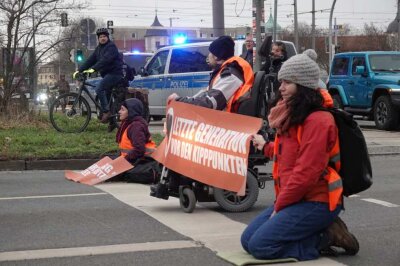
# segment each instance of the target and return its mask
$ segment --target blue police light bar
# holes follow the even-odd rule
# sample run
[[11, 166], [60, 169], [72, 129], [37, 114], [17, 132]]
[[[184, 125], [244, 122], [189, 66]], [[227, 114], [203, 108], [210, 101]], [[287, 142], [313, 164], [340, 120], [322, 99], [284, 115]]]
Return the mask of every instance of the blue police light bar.
[[176, 35], [173, 40], [174, 44], [182, 44], [186, 43], [187, 37], [183, 35]]
[[139, 54], [141, 52], [138, 50], [133, 50], [132, 53], [135, 54]]

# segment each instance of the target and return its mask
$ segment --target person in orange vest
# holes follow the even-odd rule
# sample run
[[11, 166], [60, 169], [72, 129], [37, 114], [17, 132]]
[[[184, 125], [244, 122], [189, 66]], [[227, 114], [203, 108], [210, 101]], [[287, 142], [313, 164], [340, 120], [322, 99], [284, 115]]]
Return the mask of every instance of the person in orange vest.
[[120, 156], [122, 156], [135, 167], [123, 175], [123, 180], [130, 182], [148, 183], [152, 183], [156, 181], [156, 174], [151, 171], [148, 172], [148, 174], [141, 172], [144, 169], [150, 169], [149, 164], [155, 167], [157, 163], [148, 156], [157, 148], [154, 142], [151, 138], [147, 123], [142, 116], [143, 110], [143, 104], [139, 99], [133, 98], [125, 100], [122, 104], [119, 113], [121, 124], [116, 134], [116, 141], [119, 145], [120, 152]]
[[237, 107], [237, 100], [250, 89], [253, 84], [254, 76], [251, 65], [244, 59], [238, 56], [234, 56], [234, 51], [235, 41], [229, 36], [220, 36], [209, 45], [209, 54], [207, 58], [207, 62], [213, 70], [210, 77], [209, 86], [204, 90], [191, 97], [179, 97], [179, 95], [175, 93], [171, 94], [167, 99], [167, 104], [174, 100], [217, 110], [225, 110], [229, 112], [235, 112]]
[[338, 140], [338, 131], [333, 116], [328, 112], [317, 109], [324, 107], [333, 107], [333, 102], [327, 91], [318, 88], [319, 76], [319, 67], [315, 61], [317, 57], [315, 51], [310, 49], [301, 54], [292, 57], [283, 64], [278, 76], [281, 83], [278, 95], [268, 117], [270, 126], [277, 131], [274, 142], [270, 142], [260, 135], [253, 135], [253, 143], [256, 148], [263, 151], [265, 156], [273, 158], [273, 174], [276, 199], [273, 205], [265, 210], [250, 223], [241, 236], [241, 244], [248, 253], [259, 259], [295, 258], [299, 260], [309, 260], [318, 258], [322, 254], [328, 253], [342, 249], [349, 255], [355, 255], [359, 249], [359, 244], [354, 235], [349, 232], [346, 225], [338, 216], [342, 209], [342, 184], [338, 172], [340, 168], [340, 153]]

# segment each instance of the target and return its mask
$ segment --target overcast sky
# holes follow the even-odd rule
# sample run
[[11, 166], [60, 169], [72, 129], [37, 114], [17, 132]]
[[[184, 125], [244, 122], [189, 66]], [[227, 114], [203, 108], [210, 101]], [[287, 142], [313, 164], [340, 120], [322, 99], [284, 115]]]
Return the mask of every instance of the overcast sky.
[[[153, 21], [156, 8], [160, 22], [165, 26], [169, 26], [171, 20], [173, 26], [186, 27], [212, 27], [212, 0], [129, 0], [90, 0], [91, 8], [87, 10], [82, 10], [82, 15], [114, 21], [114, 26], [150, 26]], [[395, 18], [397, 10], [397, 0], [337, 0], [334, 12], [334, 16], [337, 20], [337, 24], [350, 24], [356, 28], [361, 28], [366, 23], [373, 23], [381, 27], [386, 27]], [[252, 0], [224, 0], [225, 24], [226, 27], [246, 26], [251, 26], [252, 17], [251, 16]], [[283, 27], [293, 25], [293, 0], [278, 0], [278, 23]], [[315, 0], [316, 18], [316, 23], [317, 27], [328, 27], [329, 23], [329, 13], [333, 0]], [[311, 24], [311, 18], [312, 0], [297, 0], [298, 10], [298, 21]], [[273, 8], [274, 0], [268, 0], [264, 2], [265, 6], [265, 15], [267, 20], [270, 13], [270, 8]]]

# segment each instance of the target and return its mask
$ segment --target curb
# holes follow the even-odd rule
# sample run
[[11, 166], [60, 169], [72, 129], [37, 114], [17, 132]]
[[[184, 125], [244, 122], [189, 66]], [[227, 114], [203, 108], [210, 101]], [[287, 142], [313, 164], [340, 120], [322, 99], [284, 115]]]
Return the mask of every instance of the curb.
[[2, 161], [0, 161], [0, 171], [15, 171], [36, 170], [71, 170], [69, 169], [77, 170], [81, 170], [85, 169], [99, 160], [100, 159], [67, 159], [63, 160], [34, 160], [36, 161], [28, 160]]

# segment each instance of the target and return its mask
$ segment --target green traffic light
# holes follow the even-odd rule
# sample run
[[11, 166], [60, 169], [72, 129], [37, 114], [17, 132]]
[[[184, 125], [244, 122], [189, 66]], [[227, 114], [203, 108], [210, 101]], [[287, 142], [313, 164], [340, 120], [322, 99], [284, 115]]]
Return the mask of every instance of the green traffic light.
[[77, 61], [79, 62], [83, 61], [83, 57], [81, 56], [77, 56]]

